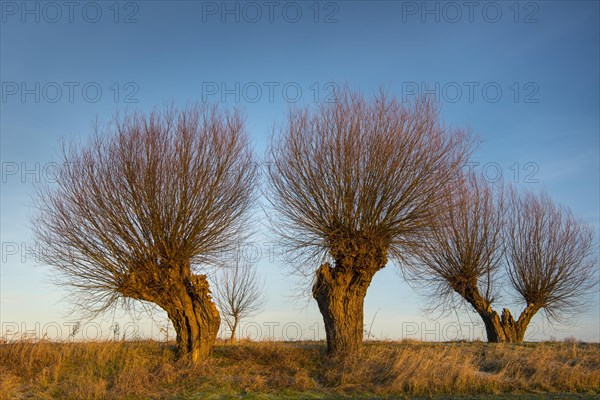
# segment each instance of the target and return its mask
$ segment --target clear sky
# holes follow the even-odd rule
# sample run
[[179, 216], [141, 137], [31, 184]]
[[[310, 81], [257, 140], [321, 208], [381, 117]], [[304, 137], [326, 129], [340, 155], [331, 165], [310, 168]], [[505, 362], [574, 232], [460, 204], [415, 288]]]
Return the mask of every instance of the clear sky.
[[[243, 108], [256, 153], [261, 157], [273, 125], [283, 120], [289, 106], [327, 101], [336, 83], [344, 82], [369, 94], [382, 84], [404, 101], [423, 93], [438, 100], [447, 124], [470, 127], [483, 141], [472, 160], [476, 169], [484, 169], [491, 181], [500, 173], [506, 179], [536, 190], [546, 188], [555, 201], [568, 206], [599, 233], [599, 131], [599, 1], [470, 2], [316, 1], [232, 2], [169, 1], [25, 2], [2, 1], [1, 5], [0, 74], [2, 89], [0, 125], [2, 161], [0, 307], [2, 334], [27, 331], [33, 336], [65, 336], [78, 317], [69, 313], [68, 291], [48, 284], [52, 269], [37, 262], [28, 223], [33, 181], [50, 179], [60, 137], [83, 138], [90, 134], [92, 120], [108, 121], [116, 111], [147, 110], [171, 101], [180, 106], [192, 101], [220, 102]], [[365, 300], [365, 320], [375, 338], [397, 339], [404, 337], [432, 340], [483, 337], [476, 314], [465, 312], [437, 321], [423, 311], [424, 300], [408, 287], [392, 264], [376, 275]], [[314, 300], [293, 298], [298, 280], [291, 276], [269, 230], [262, 229], [253, 248], [257, 267], [266, 280], [269, 299], [262, 313], [242, 325], [243, 334], [263, 338], [325, 338], [321, 319]], [[536, 317], [527, 338], [536, 339], [573, 337], [600, 342], [600, 297], [596, 294], [588, 311], [567, 326], [551, 327]], [[114, 319], [141, 335], [158, 337], [166, 316], [158, 312], [154, 322], [142, 315], [135, 319], [118, 311], [100, 321], [87, 321], [85, 337], [108, 336]], [[508, 293], [496, 306], [511, 305], [514, 314], [520, 312]]]

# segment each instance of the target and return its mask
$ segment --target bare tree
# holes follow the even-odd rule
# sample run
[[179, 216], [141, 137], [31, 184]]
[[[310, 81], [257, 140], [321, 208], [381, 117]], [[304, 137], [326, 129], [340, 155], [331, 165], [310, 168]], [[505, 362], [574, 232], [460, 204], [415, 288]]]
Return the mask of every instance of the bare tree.
[[308, 273], [315, 270], [312, 293], [324, 318], [329, 353], [346, 353], [358, 350], [363, 340], [363, 301], [374, 274], [386, 265], [389, 257], [402, 261], [407, 249], [418, 245], [438, 214], [445, 207], [441, 191], [454, 180], [470, 151], [472, 142], [466, 133], [441, 126], [437, 111], [432, 103], [424, 100], [405, 105], [381, 92], [371, 100], [346, 88], [339, 92], [335, 103], [323, 104], [314, 111], [308, 108], [291, 110], [287, 124], [273, 141], [270, 150], [269, 199], [278, 216], [272, 224], [289, 249], [297, 252], [307, 268], [298, 268], [299, 272]]
[[241, 319], [252, 316], [264, 306], [266, 299], [264, 291], [264, 283], [256, 273], [256, 269], [250, 264], [242, 264], [237, 256], [234, 265], [230, 267], [226, 267], [221, 270], [219, 275], [216, 279], [215, 288], [215, 301], [219, 310], [231, 332], [230, 337], [232, 343], [235, 339], [235, 335]]
[[[592, 230], [575, 219], [569, 210], [555, 206], [546, 194], [537, 196], [529, 192], [522, 194], [513, 189], [507, 194], [501, 185], [494, 187], [477, 176], [465, 176], [461, 184], [453, 190], [445, 213], [421, 251], [414, 253], [420, 266], [404, 271], [419, 288], [430, 288], [428, 296], [437, 306], [450, 307], [456, 304], [456, 297], [465, 301], [478, 313], [484, 323], [489, 342], [521, 342], [532, 318], [542, 307], [548, 316], [556, 319], [566, 311], [573, 312], [583, 305], [582, 301], [594, 284], [593, 277], [595, 262], [592, 257]], [[521, 301], [526, 304], [516, 322], [508, 308], [504, 308], [500, 316], [492, 307], [502, 276], [508, 276]]]
[[103, 128], [96, 125], [95, 133], [86, 144], [63, 145], [63, 164], [54, 184], [40, 187], [37, 194], [37, 215], [33, 221], [36, 237], [43, 247], [46, 261], [62, 272], [60, 282], [78, 291], [77, 302], [84, 310], [95, 313], [103, 312], [121, 298], [125, 305], [132, 304], [128, 299], [152, 302], [166, 311], [176, 331], [179, 355], [188, 355], [194, 362], [208, 355], [214, 343], [220, 323], [218, 311], [211, 298], [206, 276], [198, 273], [198, 267], [216, 262], [218, 254], [231, 248], [242, 236], [253, 194], [256, 173], [242, 118], [238, 112], [222, 112], [216, 106], [198, 105], [178, 111], [173, 108], [147, 115], [137, 114], [115, 119], [113, 123]]

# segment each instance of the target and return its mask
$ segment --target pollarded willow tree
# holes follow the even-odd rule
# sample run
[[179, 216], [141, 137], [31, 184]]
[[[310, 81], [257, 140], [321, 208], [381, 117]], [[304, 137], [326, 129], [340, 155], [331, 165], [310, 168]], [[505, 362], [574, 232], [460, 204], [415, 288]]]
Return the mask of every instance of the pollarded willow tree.
[[[534, 315], [542, 308], [549, 319], [559, 320], [579, 310], [586, 304], [584, 300], [594, 286], [595, 261], [593, 257], [593, 230], [575, 218], [569, 210], [555, 205], [546, 194], [536, 195], [530, 192], [519, 192], [514, 189], [504, 190], [503, 185], [491, 185], [480, 176], [468, 175], [451, 192], [445, 214], [440, 215], [440, 222], [418, 252], [414, 253], [418, 266], [404, 270], [418, 289], [430, 288], [427, 294], [433, 305], [449, 309], [464, 300], [484, 321], [488, 342], [523, 342], [527, 327]], [[503, 278], [507, 276], [523, 308], [516, 322], [508, 308], [504, 308], [500, 316], [493, 308]]]
[[220, 323], [220, 316], [211, 298], [208, 281], [197, 267], [218, 262], [218, 255], [233, 248], [243, 234], [255, 186], [256, 170], [240, 112], [221, 112], [216, 106], [198, 105], [179, 110], [170, 108], [145, 115], [137, 114], [119, 118], [105, 128], [96, 127], [95, 133], [86, 144], [63, 145], [62, 166], [54, 183], [38, 188], [37, 197], [38, 212], [33, 222], [36, 237], [44, 250], [45, 260], [61, 272], [59, 282], [77, 291], [76, 302], [87, 312], [102, 313], [119, 300], [140, 300], [153, 303], [165, 310], [176, 331], [179, 354], [195, 361], [208, 355], [214, 343]]
[[454, 181], [470, 152], [472, 141], [464, 131], [444, 127], [440, 122], [438, 112], [431, 102], [421, 100], [404, 105], [382, 92], [370, 99], [346, 88], [337, 93], [336, 103], [322, 104], [314, 111], [308, 108], [291, 110], [286, 125], [272, 142], [270, 152], [268, 197], [278, 217], [273, 220], [273, 225], [287, 247], [300, 255], [306, 269], [300, 267], [299, 272], [314, 274], [312, 293], [323, 316], [326, 331], [328, 352], [346, 354], [358, 350], [363, 340], [363, 301], [374, 274], [387, 264], [388, 258], [402, 260], [410, 248], [417, 246], [445, 206], [441, 193]]

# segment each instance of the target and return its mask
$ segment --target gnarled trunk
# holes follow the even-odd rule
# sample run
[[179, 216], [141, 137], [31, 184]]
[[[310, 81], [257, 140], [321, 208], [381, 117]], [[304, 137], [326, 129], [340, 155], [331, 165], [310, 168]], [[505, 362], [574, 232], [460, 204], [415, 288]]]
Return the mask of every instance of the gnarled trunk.
[[206, 277], [202, 275], [193, 275], [189, 278], [184, 278], [181, 287], [163, 298], [159, 304], [167, 313], [177, 333], [177, 344], [179, 357], [188, 357], [194, 362], [207, 357], [214, 345], [220, 324], [220, 317], [217, 309], [211, 298]]
[[519, 317], [516, 322], [508, 309], [504, 308], [501, 317], [497, 312], [492, 309], [490, 302], [480, 295], [479, 291], [475, 285], [468, 285], [466, 288], [457, 290], [473, 307], [483, 320], [486, 330], [488, 342], [495, 343], [501, 343], [505, 342], [512, 343], [519, 343], [523, 341], [527, 327], [533, 317], [540, 308], [533, 304], [528, 304]]
[[220, 317], [216, 306], [212, 301], [206, 276], [192, 274], [184, 263], [184, 268], [159, 270], [159, 273], [143, 270], [125, 276], [120, 291], [124, 296], [155, 303], [166, 312], [175, 329], [178, 354], [181, 357], [188, 357], [191, 361], [196, 362], [208, 356], [215, 342], [220, 324]]
[[312, 291], [313, 296], [317, 302], [324, 321], [327, 341], [327, 349], [330, 354], [350, 354], [358, 351], [362, 344], [363, 336], [363, 321], [364, 315], [363, 308], [365, 295], [375, 273], [385, 266], [386, 260], [385, 253], [380, 252], [378, 257], [372, 257], [356, 259], [345, 258], [336, 262], [336, 266], [332, 267], [329, 263], [322, 264], [316, 272], [316, 278]]
[[504, 307], [501, 317], [494, 311], [485, 315], [481, 315], [486, 327], [488, 342], [501, 342], [518, 343], [523, 342], [526, 330], [532, 318], [538, 310], [538, 307], [530, 303], [524, 310], [516, 322], [508, 309]]

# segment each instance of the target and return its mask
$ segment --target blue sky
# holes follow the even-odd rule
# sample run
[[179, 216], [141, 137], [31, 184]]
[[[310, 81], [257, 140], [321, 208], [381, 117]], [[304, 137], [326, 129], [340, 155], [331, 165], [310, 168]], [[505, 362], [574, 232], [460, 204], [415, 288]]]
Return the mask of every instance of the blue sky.
[[[478, 2], [469, 7], [463, 2], [383, 2], [373, 1], [301, 2], [202, 2], [198, 1], [94, 2], [58, 3], [1, 2], [0, 75], [2, 90], [0, 123], [2, 171], [1, 216], [2, 263], [0, 273], [0, 318], [4, 329], [39, 331], [50, 322], [62, 327], [78, 318], [69, 314], [68, 292], [47, 283], [53, 270], [38, 263], [30, 251], [31, 236], [28, 224], [33, 180], [47, 179], [61, 137], [86, 138], [95, 119], [107, 122], [116, 111], [147, 110], [171, 101], [178, 105], [205, 100], [243, 108], [257, 155], [262, 155], [273, 126], [284, 120], [287, 108], [295, 104], [314, 105], [327, 99], [335, 83], [347, 82], [351, 87], [372, 93], [381, 85], [404, 100], [426, 92], [440, 103], [444, 120], [450, 125], [469, 126], [483, 141], [471, 160], [492, 179], [500, 173], [504, 178], [535, 190], [545, 188], [556, 201], [568, 206], [598, 232], [600, 219], [599, 66], [599, 2], [593, 1]], [[404, 283], [392, 264], [376, 275], [365, 302], [365, 320], [375, 337], [396, 339], [405, 336], [441, 340], [451, 338], [457, 317], [434, 321], [423, 312], [423, 300]], [[269, 300], [262, 313], [253, 319], [265, 337], [267, 329], [282, 337], [284, 324], [302, 329], [303, 338], [324, 331], [314, 300], [292, 298], [297, 281], [288, 275], [283, 259], [267, 257], [273, 238], [267, 230], [255, 238], [262, 257], [256, 265], [267, 280]], [[600, 298], [596, 295], [589, 310], [570, 326], [551, 329], [537, 317], [531, 339], [572, 336], [600, 342]], [[141, 316], [141, 332], [157, 331], [155, 323]], [[477, 322], [476, 315], [460, 312], [460, 324]], [[98, 323], [106, 337], [113, 315]], [[118, 311], [115, 317], [124, 324], [132, 320]], [[512, 304], [508, 293], [498, 307]], [[513, 305], [513, 315], [521, 310]]]

